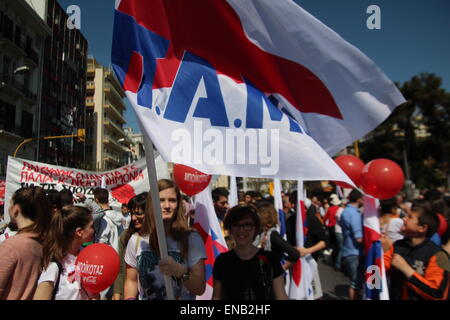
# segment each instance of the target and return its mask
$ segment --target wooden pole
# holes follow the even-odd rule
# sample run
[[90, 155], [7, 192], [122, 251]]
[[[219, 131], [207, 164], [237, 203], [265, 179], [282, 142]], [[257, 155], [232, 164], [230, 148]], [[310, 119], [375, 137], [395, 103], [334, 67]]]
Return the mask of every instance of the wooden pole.
[[[155, 218], [156, 227], [158, 240], [161, 259], [168, 259], [167, 245], [164, 226], [162, 218], [162, 213], [160, 204], [159, 189], [158, 191], [156, 168], [153, 148], [153, 144], [151, 140], [147, 135], [142, 125], [141, 128], [141, 132], [143, 132], [144, 136], [145, 153], [149, 178], [150, 190], [151, 195], [152, 199], [153, 210]], [[172, 284], [171, 277], [164, 275], [164, 279], [166, 290], [168, 300], [175, 300], [174, 295]]]

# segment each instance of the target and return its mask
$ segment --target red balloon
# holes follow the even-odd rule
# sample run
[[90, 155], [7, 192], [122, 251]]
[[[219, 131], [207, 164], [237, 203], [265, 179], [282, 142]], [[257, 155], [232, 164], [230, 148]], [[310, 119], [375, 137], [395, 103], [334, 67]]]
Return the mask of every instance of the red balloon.
[[[362, 171], [364, 167], [364, 162], [355, 156], [349, 155], [344, 155], [336, 158], [334, 160], [339, 167], [343, 170], [354, 183], [358, 187], [361, 183], [361, 177]], [[346, 183], [338, 181], [335, 181], [336, 184], [344, 188], [353, 188], [352, 186]]]
[[109, 287], [113, 284], [119, 272], [120, 266], [120, 259], [115, 249], [108, 245], [99, 243], [90, 245], [81, 251], [76, 260], [76, 270], [80, 273], [82, 287], [89, 292], [95, 294], [99, 293]]
[[211, 180], [212, 176], [204, 173], [193, 168], [183, 165], [179, 164], [175, 164], [173, 174], [174, 172], [174, 179], [181, 190], [188, 196], [192, 196], [204, 190], [209, 184]]
[[404, 184], [404, 175], [400, 166], [391, 160], [385, 159], [377, 159], [367, 163], [362, 172], [361, 185], [364, 192], [378, 199], [388, 199], [394, 197], [402, 188]]
[[437, 233], [438, 233], [441, 238], [446, 231], [447, 231], [448, 225], [447, 221], [442, 214], [438, 213], [439, 223], [439, 227]]

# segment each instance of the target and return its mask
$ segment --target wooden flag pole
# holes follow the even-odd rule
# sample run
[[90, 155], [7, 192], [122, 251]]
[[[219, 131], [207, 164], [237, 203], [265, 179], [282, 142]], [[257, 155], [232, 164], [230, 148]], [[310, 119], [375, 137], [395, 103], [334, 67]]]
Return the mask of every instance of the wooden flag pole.
[[[153, 210], [154, 214], [160, 253], [161, 255], [161, 259], [167, 259], [168, 257], [166, 238], [165, 234], [165, 230], [162, 218], [162, 213], [160, 204], [160, 200], [157, 182], [157, 178], [155, 160], [153, 148], [153, 144], [151, 140], [147, 135], [141, 125], [141, 130], [144, 134], [145, 153], [149, 178], [150, 190], [152, 201]], [[164, 279], [166, 290], [168, 300], [175, 300], [173, 290], [171, 277], [164, 275]]]

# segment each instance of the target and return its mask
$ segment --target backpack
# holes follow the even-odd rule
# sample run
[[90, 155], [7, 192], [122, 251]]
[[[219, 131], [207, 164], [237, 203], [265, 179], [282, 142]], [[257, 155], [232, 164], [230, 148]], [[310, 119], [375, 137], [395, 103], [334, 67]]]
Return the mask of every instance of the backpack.
[[57, 264], [58, 270], [58, 276], [56, 281], [54, 287], [51, 300], [55, 300], [56, 294], [59, 288], [59, 285], [61, 276], [63, 269], [63, 267], [61, 263], [55, 259], [55, 260], [51, 261]]

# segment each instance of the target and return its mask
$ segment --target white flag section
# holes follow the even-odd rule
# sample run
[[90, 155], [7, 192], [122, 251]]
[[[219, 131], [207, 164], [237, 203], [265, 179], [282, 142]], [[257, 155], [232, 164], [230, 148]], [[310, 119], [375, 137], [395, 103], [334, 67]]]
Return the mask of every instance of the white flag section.
[[201, 296], [197, 297], [197, 300], [210, 300], [212, 296], [213, 279], [212, 272], [215, 259], [219, 254], [228, 250], [227, 245], [223, 236], [217, 216], [214, 209], [210, 186], [207, 187], [207, 188], [195, 196], [195, 220], [194, 227], [201, 235], [205, 245], [207, 258], [205, 262], [205, 276], [207, 283], [205, 293]]
[[149, 1], [123, 0], [116, 5], [112, 54], [112, 66], [144, 128], [143, 133], [149, 136], [165, 160], [187, 165], [208, 174], [215, 174], [269, 178], [343, 181], [353, 185], [351, 181], [329, 156], [381, 123], [403, 99], [396, 88], [368, 58], [290, 0], [226, 1], [219, 0], [173, 1], [153, 0]]
[[93, 198], [93, 190], [97, 187], [105, 186], [110, 192], [110, 205], [116, 209], [120, 209], [122, 203], [126, 203], [133, 197], [142, 192], [149, 191], [149, 184], [145, 159], [140, 160], [131, 164], [110, 171], [98, 172], [88, 171], [64, 167], [11, 157], [9, 157], [7, 169], [6, 182], [5, 220], [9, 223], [9, 213], [8, 215], [9, 200], [17, 189], [33, 185], [42, 187], [45, 190], [53, 189], [59, 191], [63, 189], [69, 189], [73, 194], [78, 193], [83, 193], [88, 198]]
[[[374, 63], [357, 48], [346, 41], [338, 34], [291, 0], [255, 0], [249, 1], [227, 0], [237, 13], [245, 31], [251, 42], [266, 51], [302, 65], [321, 81], [326, 89], [322, 97], [312, 96], [310, 105], [299, 107], [289, 97], [273, 92], [278, 99], [285, 105], [292, 115], [315, 141], [326, 151], [332, 155], [372, 130], [386, 119], [397, 106], [405, 102], [404, 98], [396, 87]], [[329, 100], [326, 93], [330, 93]]]
[[230, 209], [231, 208], [237, 205], [238, 205], [239, 201], [238, 197], [238, 193], [236, 177], [234, 176], [230, 176], [230, 191], [228, 201]]
[[[313, 282], [315, 274], [317, 271], [317, 263], [311, 255], [309, 255], [300, 258], [290, 269], [290, 279], [289, 298], [297, 300], [314, 300]], [[297, 247], [304, 247], [304, 228], [303, 221], [306, 214], [305, 208], [304, 206], [303, 181], [298, 181], [297, 197], [296, 233], [296, 241]]]
[[283, 210], [283, 206], [281, 192], [282, 188], [281, 187], [281, 183], [280, 179], [274, 179], [274, 206], [278, 214], [278, 218], [279, 222], [278, 221], [279, 232], [282, 237], [286, 239], [286, 227], [285, 220], [286, 222], [285, 214]]
[[364, 196], [364, 216], [363, 220], [364, 230], [364, 244], [365, 266], [364, 296], [368, 300], [389, 300], [389, 296], [385, 266], [384, 265], [383, 250], [380, 239], [381, 239], [381, 233], [379, 220], [378, 216], [379, 200], [368, 196]]

